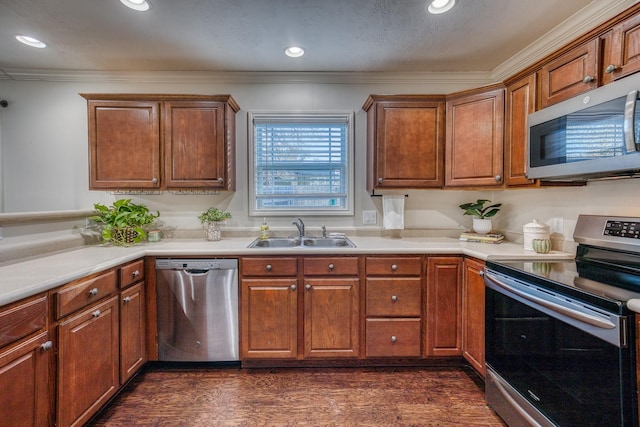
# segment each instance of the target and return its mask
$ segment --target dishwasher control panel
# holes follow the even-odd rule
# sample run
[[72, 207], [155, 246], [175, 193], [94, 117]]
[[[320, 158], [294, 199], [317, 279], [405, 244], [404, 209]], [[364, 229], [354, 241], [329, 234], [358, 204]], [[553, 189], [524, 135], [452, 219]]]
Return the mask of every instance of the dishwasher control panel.
[[238, 259], [156, 259], [156, 269], [192, 270], [207, 270], [230, 269], [237, 269], [238, 265]]

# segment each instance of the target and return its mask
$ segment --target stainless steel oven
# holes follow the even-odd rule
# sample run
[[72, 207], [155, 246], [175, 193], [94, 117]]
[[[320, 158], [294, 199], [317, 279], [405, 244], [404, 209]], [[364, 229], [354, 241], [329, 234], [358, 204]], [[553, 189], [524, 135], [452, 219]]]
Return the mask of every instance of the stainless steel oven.
[[638, 426], [634, 312], [628, 309], [629, 302], [640, 298], [640, 218], [580, 216], [573, 238], [580, 243], [575, 261], [488, 261], [485, 273], [486, 295], [486, 361], [487, 367], [486, 400], [510, 426]]

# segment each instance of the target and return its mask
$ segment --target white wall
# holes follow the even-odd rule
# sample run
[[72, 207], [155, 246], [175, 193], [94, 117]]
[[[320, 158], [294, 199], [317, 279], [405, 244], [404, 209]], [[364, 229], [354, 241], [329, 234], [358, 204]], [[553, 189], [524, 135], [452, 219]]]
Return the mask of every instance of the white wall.
[[[159, 209], [166, 223], [188, 228], [198, 228], [197, 213], [209, 206], [219, 206], [231, 210], [234, 216], [229, 226], [257, 226], [262, 219], [248, 217], [247, 181], [247, 110], [355, 110], [356, 182], [356, 216], [346, 218], [306, 218], [311, 227], [325, 223], [330, 228], [362, 227], [362, 210], [378, 210], [378, 229], [382, 224], [380, 200], [367, 196], [365, 180], [366, 117], [361, 108], [368, 94], [417, 93], [449, 93], [481, 85], [480, 78], [452, 78], [447, 81], [399, 80], [349, 79], [343, 83], [332, 81], [267, 82], [250, 81], [226, 83], [204, 78], [190, 80], [187, 74], [185, 78], [153, 79], [149, 84], [139, 79], [120, 82], [58, 81], [20, 81], [0, 80], [0, 94], [9, 101], [9, 107], [1, 111], [0, 141], [2, 145], [1, 165], [4, 212], [11, 212], [89, 209], [96, 202], [109, 203], [117, 197], [106, 192], [88, 191], [88, 151], [86, 101], [78, 93], [104, 92], [139, 93], [231, 94], [242, 108], [237, 116], [237, 192], [211, 196], [183, 196], [168, 194], [131, 197], [153, 209]], [[640, 216], [640, 207], [636, 195], [640, 189], [640, 179], [590, 183], [585, 187], [492, 191], [410, 190], [406, 205], [406, 227], [453, 230], [471, 226], [471, 218], [463, 216], [457, 205], [483, 196], [504, 204], [503, 210], [494, 220], [495, 227], [503, 231], [521, 233], [522, 226], [534, 217], [544, 222], [555, 216], [564, 217], [566, 235], [570, 238], [577, 216], [581, 213]], [[272, 227], [290, 226], [291, 218], [269, 218]]]

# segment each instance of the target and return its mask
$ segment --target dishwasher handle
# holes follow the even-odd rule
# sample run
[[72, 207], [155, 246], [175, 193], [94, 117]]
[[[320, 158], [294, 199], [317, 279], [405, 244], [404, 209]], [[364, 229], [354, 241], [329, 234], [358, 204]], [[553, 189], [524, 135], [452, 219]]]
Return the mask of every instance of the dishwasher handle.
[[202, 276], [207, 275], [210, 270], [196, 269], [186, 269], [185, 268], [184, 273], [190, 276]]

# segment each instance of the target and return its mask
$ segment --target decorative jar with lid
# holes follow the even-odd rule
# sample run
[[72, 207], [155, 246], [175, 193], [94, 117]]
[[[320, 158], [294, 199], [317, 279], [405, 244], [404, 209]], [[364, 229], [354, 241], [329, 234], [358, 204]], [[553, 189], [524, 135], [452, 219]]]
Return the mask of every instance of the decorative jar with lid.
[[532, 244], [534, 239], [550, 239], [550, 227], [547, 225], [539, 223], [537, 219], [533, 219], [531, 223], [526, 224], [523, 226], [524, 242], [524, 250], [534, 251], [533, 244]]

